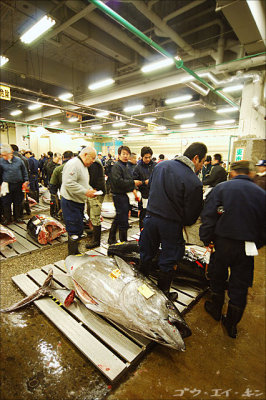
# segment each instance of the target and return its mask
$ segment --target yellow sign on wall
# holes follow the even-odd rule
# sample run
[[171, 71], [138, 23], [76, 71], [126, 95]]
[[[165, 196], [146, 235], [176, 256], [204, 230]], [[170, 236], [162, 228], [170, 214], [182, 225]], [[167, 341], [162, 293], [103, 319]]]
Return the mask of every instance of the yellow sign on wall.
[[0, 85], [0, 99], [7, 100], [11, 101], [11, 97], [10, 88], [6, 86]]

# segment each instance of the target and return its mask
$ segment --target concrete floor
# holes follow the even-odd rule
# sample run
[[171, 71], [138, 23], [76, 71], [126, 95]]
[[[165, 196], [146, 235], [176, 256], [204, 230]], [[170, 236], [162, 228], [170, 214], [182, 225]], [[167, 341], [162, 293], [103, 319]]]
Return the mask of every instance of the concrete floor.
[[[239, 337], [235, 340], [228, 337], [221, 328], [221, 324], [214, 321], [203, 309], [204, 298], [187, 314], [185, 318], [193, 332], [192, 336], [185, 340], [187, 348], [186, 352], [177, 352], [156, 344], [135, 369], [129, 372], [120, 383], [112, 387], [96, 368], [63, 336], [47, 318], [42, 315], [34, 305], [13, 313], [1, 315], [1, 400], [63, 400], [67, 399], [80, 400], [164, 400], [180, 398], [185, 399], [228, 399], [232, 400], [249, 399], [265, 399], [265, 247], [256, 258], [254, 287], [249, 290], [247, 309], [239, 326]], [[1, 308], [22, 299], [23, 295], [12, 283], [11, 277], [35, 267], [39, 267], [67, 257], [66, 243], [27, 255], [1, 262]]]

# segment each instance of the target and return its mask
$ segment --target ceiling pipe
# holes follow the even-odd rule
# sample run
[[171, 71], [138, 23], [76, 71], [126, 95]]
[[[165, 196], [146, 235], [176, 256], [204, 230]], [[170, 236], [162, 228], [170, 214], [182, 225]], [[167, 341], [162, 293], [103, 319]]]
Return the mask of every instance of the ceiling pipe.
[[[88, 0], [95, 5], [105, 13], [110, 16], [133, 33], [143, 41], [148, 44], [158, 52], [164, 56], [173, 59], [172, 55], [152, 40], [145, 35], [139, 30], [127, 21], [114, 11], [99, 0]], [[181, 59], [177, 60], [175, 58], [175, 64], [178, 69], [181, 68], [188, 73], [194, 77], [205, 86], [215, 93], [225, 101], [231, 105], [235, 107], [239, 108], [239, 106], [226, 96], [222, 93], [217, 92], [208, 82], [203, 79], [192, 70], [185, 66]]]

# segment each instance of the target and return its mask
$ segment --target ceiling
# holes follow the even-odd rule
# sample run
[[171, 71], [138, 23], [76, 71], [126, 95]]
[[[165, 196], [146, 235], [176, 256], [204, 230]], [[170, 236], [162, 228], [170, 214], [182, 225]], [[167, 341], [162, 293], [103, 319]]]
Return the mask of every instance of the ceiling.
[[[241, 99], [241, 89], [233, 92], [213, 92], [238, 84], [244, 85], [249, 78], [244, 74], [252, 69], [263, 69], [265, 60], [259, 53], [265, 52], [264, 24], [265, 18], [265, 2], [256, 0], [257, 10], [253, 10], [249, 0], [149, 0], [109, 0], [104, 3], [175, 58], [182, 59], [185, 67], [203, 76], [204, 82], [197, 81], [181, 67], [177, 69], [175, 64], [150, 73], [141, 72], [141, 67], [165, 58], [142, 40], [87, 0], [35, 0], [29, 1], [1, 0], [0, 5], [1, 29], [1, 53], [10, 59], [1, 69], [1, 83], [11, 87], [12, 101], [1, 100], [0, 120], [17, 121], [48, 126], [55, 121], [60, 121], [59, 129], [85, 132], [88, 137], [117, 137], [133, 135], [128, 129], [139, 128], [143, 134], [147, 132], [165, 134], [182, 129], [185, 123], [197, 123], [199, 127], [211, 126], [218, 120], [231, 118], [237, 124]], [[47, 13], [57, 23], [33, 43], [27, 45], [21, 42], [19, 37]], [[91, 91], [88, 85], [111, 77], [115, 81], [111, 87]], [[129, 113], [124, 108], [136, 104], [143, 104], [143, 110]], [[166, 99], [189, 95], [189, 99], [167, 104]], [[222, 107], [232, 108], [232, 103], [236, 108], [234, 112], [218, 114], [217, 110]], [[37, 101], [43, 105], [40, 110], [30, 111], [27, 106]], [[58, 99], [63, 92], [70, 92], [73, 96], [68, 102]], [[109, 115], [104, 118], [97, 118], [98, 110], [109, 110]], [[126, 122], [125, 126], [116, 128], [111, 124], [120, 119]], [[70, 112], [79, 116], [78, 122], [69, 122]], [[20, 109], [23, 113], [15, 117], [9, 114], [15, 109]], [[148, 117], [156, 117], [152, 125], [143, 121]], [[93, 126], [101, 124], [102, 128], [98, 130]], [[185, 115], [189, 112], [191, 116], [185, 119]]]

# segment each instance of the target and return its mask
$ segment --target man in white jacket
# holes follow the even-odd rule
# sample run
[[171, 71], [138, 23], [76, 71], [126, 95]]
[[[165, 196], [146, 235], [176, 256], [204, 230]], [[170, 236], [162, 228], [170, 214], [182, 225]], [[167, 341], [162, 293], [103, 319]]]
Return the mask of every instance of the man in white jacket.
[[81, 151], [79, 155], [68, 162], [64, 168], [62, 177], [61, 196], [61, 201], [63, 216], [68, 234], [68, 254], [79, 254], [78, 245], [83, 232], [83, 221], [85, 200], [88, 198], [93, 198], [96, 191], [89, 184], [89, 177], [88, 168], [94, 161], [96, 157], [96, 150], [92, 147], [88, 146]]

